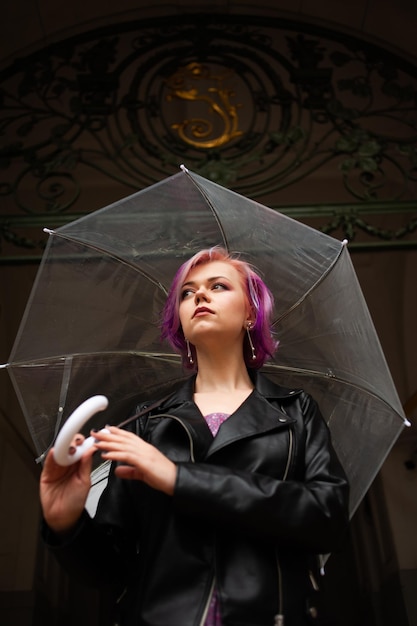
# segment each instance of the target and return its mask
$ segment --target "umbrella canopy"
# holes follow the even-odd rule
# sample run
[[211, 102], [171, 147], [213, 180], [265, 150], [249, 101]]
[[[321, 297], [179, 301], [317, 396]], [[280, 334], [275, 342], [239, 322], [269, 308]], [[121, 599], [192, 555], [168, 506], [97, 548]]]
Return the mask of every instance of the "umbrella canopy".
[[79, 404], [94, 394], [103, 394], [109, 398], [109, 408], [94, 417], [89, 427], [121, 422], [137, 400], [156, 399], [185, 377], [178, 356], [160, 340], [159, 320], [169, 286], [179, 265], [202, 248], [220, 245], [256, 266], [276, 298], [274, 329], [280, 346], [274, 358], [264, 368], [265, 374], [285, 386], [303, 388], [315, 397], [330, 428], [334, 445], [351, 483], [350, 511], [354, 512], [406, 422], [405, 417], [347, 249], [346, 244], [190, 172], [184, 168], [180, 173], [52, 232], [7, 366], [39, 455], [51, 445], [60, 427]]

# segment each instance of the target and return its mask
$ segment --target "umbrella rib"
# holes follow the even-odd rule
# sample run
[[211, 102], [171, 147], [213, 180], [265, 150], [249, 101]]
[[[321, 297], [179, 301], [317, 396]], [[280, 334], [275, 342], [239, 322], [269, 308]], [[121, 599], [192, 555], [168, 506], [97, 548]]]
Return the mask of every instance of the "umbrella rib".
[[267, 364], [264, 370], [265, 372], [278, 370], [290, 373], [305, 375], [314, 378], [319, 378], [324, 380], [331, 379], [346, 386], [356, 389], [382, 402], [393, 411], [403, 421], [404, 425], [409, 426], [410, 424], [409, 420], [405, 417], [384, 399], [375, 393], [367, 389], [362, 386], [348, 381], [332, 374], [328, 374], [306, 369], [288, 366], [282, 366], [274, 364]]
[[2, 365], [1, 367], [38, 367], [47, 366], [52, 362], [57, 361], [64, 361], [70, 356], [75, 358], [78, 357], [113, 356], [127, 356], [144, 357], [152, 359], [163, 360], [180, 363], [179, 357], [175, 354], [160, 352], [134, 351], [135, 350], [123, 351], [118, 351], [106, 351], [90, 352], [86, 353], [82, 352], [76, 352], [69, 354], [62, 354], [30, 359], [25, 361], [13, 361]]
[[347, 244], [347, 240], [343, 240], [341, 243], [341, 247], [338, 252], [338, 253], [324, 273], [320, 277], [292, 306], [273, 322], [274, 326], [279, 323], [284, 319], [304, 301], [323, 281], [332, 270], [339, 259], [341, 255], [345, 249]]
[[211, 211], [216, 221], [223, 240], [223, 244], [226, 249], [230, 252], [230, 248], [225, 231], [219, 218], [216, 210], [209, 197], [203, 189], [189, 172], [187, 168], [182, 168], [184, 172], [195, 186], [204, 198], [206, 200], [207, 204]]
[[99, 253], [114, 259], [131, 268], [148, 280], [153, 284], [163, 291], [164, 295], [168, 296], [168, 290], [160, 281], [156, 280], [148, 273], [143, 270], [137, 265], [116, 254], [89, 242], [81, 241], [75, 237], [56, 231], [44, 228], [46, 229], [43, 230], [52, 236], [54, 235], [62, 238], [77, 244], [81, 244], [86, 247]]

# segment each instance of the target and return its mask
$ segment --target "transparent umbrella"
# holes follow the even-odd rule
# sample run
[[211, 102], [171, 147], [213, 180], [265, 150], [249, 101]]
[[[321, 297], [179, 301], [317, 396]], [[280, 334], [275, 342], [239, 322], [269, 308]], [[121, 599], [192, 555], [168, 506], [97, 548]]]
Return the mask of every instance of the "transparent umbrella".
[[405, 417], [345, 243], [331, 237], [190, 172], [184, 168], [178, 174], [51, 232], [7, 367], [40, 458], [53, 443], [61, 426], [81, 402], [98, 393], [109, 398], [109, 407], [92, 418], [87, 428], [122, 422], [136, 401], [158, 399], [185, 377], [178, 356], [160, 340], [159, 318], [170, 283], [179, 265], [202, 248], [220, 245], [255, 265], [274, 294], [276, 302], [274, 329], [280, 345], [275, 357], [264, 368], [266, 374], [284, 386], [303, 388], [315, 397], [330, 428], [334, 446], [351, 483], [350, 512], [354, 512], [407, 421]]

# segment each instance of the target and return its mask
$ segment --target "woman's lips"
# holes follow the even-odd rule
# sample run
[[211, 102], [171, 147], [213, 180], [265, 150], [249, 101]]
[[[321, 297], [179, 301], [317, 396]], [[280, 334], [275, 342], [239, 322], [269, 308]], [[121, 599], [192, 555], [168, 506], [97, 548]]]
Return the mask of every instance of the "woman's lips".
[[201, 315], [208, 314], [213, 314], [214, 312], [210, 309], [206, 307], [200, 307], [196, 309], [193, 315], [193, 318], [197, 317]]

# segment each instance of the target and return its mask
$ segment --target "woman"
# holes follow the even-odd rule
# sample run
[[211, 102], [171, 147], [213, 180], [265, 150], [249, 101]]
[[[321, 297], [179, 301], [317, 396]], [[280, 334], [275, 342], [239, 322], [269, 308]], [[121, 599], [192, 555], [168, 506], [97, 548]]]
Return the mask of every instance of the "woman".
[[[93, 584], [116, 582], [121, 587], [120, 624], [131, 626], [274, 626], [303, 626], [316, 614], [309, 603], [314, 585], [311, 568], [312, 556], [333, 551], [343, 536], [348, 522], [348, 483], [329, 441], [329, 432], [313, 399], [302, 391], [283, 389], [256, 372], [277, 347], [270, 331], [273, 302], [268, 288], [249, 265], [217, 248], [198, 253], [177, 271], [164, 309], [162, 335], [182, 354], [184, 365], [195, 372], [187, 382], [151, 412], [133, 422], [130, 431], [112, 427], [94, 434], [98, 443], [70, 468], [58, 467], [50, 451], [41, 478], [41, 499], [45, 521], [44, 538], [65, 569]], [[83, 510], [90, 486], [91, 456], [95, 450], [114, 464], [94, 520]], [[83, 440], [78, 435], [74, 446]]]

